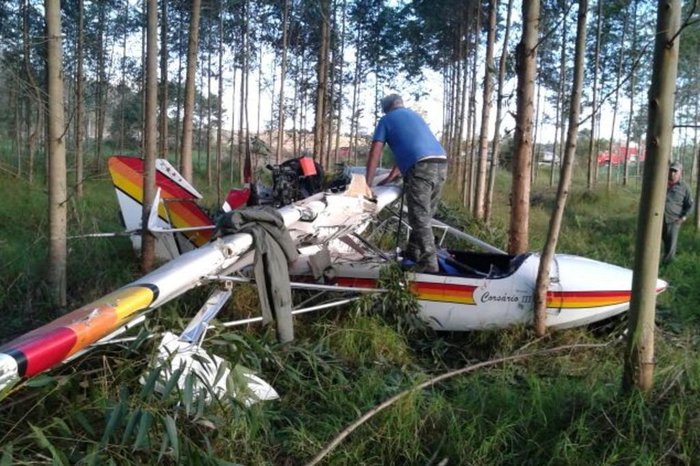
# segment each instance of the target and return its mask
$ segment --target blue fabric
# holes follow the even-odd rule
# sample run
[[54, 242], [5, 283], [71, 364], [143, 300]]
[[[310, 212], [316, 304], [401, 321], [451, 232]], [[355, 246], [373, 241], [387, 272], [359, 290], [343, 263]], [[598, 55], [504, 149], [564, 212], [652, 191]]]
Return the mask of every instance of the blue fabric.
[[412, 110], [405, 108], [397, 108], [384, 115], [379, 121], [374, 133], [373, 140], [388, 143], [394, 155], [395, 161], [403, 176], [421, 159], [428, 156], [434, 156], [445, 155], [445, 151], [435, 137], [422, 117]]
[[448, 262], [444, 257], [438, 256], [438, 261], [440, 269], [440, 270], [449, 275], [453, 276], [457, 276], [461, 275], [459, 270], [457, 268], [450, 264]]

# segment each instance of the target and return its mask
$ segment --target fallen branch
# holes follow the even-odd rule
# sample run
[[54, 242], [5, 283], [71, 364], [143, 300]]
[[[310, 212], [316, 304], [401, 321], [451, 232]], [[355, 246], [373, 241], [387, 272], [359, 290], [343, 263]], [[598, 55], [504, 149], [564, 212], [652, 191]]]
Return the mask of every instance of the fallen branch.
[[491, 366], [506, 362], [515, 361], [535, 356], [550, 354], [571, 350], [572, 351], [584, 349], [602, 348], [608, 346], [609, 342], [599, 344], [580, 344], [566, 345], [523, 354], [508, 356], [479, 363], [456, 370], [448, 372], [428, 380], [416, 386], [397, 394], [371, 409], [347, 427], [337, 436], [306, 465], [313, 466], [317, 464], [334, 449], [349, 435], [356, 429], [375, 415], [404, 397], [414, 392], [434, 385], [442, 381], [456, 376], [475, 371], [482, 368]]

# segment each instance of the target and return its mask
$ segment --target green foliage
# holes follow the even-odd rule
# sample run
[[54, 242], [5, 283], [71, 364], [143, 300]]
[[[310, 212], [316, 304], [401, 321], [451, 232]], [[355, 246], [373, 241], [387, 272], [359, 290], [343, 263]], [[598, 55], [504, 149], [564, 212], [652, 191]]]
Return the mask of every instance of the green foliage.
[[[682, 228], [677, 260], [660, 270], [671, 286], [659, 299], [656, 386], [648, 398], [620, 395], [622, 341], [619, 331], [625, 322], [592, 331], [586, 328], [556, 333], [546, 340], [535, 340], [531, 330], [523, 327], [499, 331], [437, 334], [417, 324], [415, 298], [409, 293], [402, 270], [394, 266], [384, 269], [380, 286], [388, 291], [365, 299], [352, 309], [296, 319], [298, 340], [281, 348], [269, 329], [232, 330], [217, 327], [209, 331], [204, 347], [229, 362], [230, 367], [248, 367], [274, 386], [281, 399], [244, 408], [233, 396], [207, 405], [196, 392], [192, 378], [179, 390], [173, 374], [164, 380], [164, 395], [154, 390], [159, 373], [149, 369], [161, 330], [180, 331], [209, 292], [199, 289], [151, 314], [136, 340], [127, 346], [103, 346], [62, 367], [28, 381], [2, 401], [0, 423], [0, 464], [303, 464], [364, 413], [393, 396], [448, 371], [513, 354], [567, 344], [611, 342], [605, 348], [529, 358], [516, 363], [504, 363], [443, 382], [423, 391], [414, 391], [361, 425], [326, 458], [326, 464], [486, 464], [692, 464], [700, 454], [700, 366], [697, 355], [698, 335], [697, 286], [700, 244], [689, 223]], [[1, 297], [6, 316], [2, 340], [54, 317], [55, 310], [42, 306], [41, 275], [45, 246], [44, 193], [24, 181], [2, 179], [0, 194], [15, 201], [0, 204], [0, 251], [3, 258]], [[633, 187], [589, 192], [574, 188], [570, 196], [558, 249], [628, 266], [632, 265], [638, 191]], [[71, 240], [69, 272], [71, 307], [82, 305], [130, 281], [138, 274], [129, 242], [126, 238]], [[70, 200], [70, 234], [119, 230], [112, 187], [90, 180], [84, 200]], [[440, 209], [442, 218], [473, 235], [502, 247], [506, 240], [507, 202], [497, 197], [493, 222], [487, 227], [472, 221], [463, 209], [448, 205]], [[531, 247], [540, 248], [555, 195], [544, 175], [533, 188]], [[222, 311], [222, 321], [258, 312], [255, 287], [243, 286], [235, 288], [236, 302]], [[387, 247], [393, 248], [396, 233], [387, 232]], [[228, 383], [238, 386], [236, 369]]]

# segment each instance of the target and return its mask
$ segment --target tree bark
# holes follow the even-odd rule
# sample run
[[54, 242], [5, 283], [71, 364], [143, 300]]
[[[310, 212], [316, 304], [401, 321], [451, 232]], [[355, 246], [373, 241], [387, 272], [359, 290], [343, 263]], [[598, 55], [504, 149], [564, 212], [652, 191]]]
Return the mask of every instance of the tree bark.
[[63, 91], [63, 84], [60, 0], [45, 0], [45, 7], [47, 43], [48, 105], [48, 137], [49, 155], [48, 159], [49, 173], [48, 180], [49, 196], [49, 251], [48, 280], [53, 302], [62, 307], [66, 305], [67, 229], [67, 190], [64, 110]]
[[489, 0], [489, 22], [485, 63], [483, 96], [479, 146], [475, 201], [474, 206], [474, 217], [478, 220], [485, 220], [485, 214], [487, 170], [488, 138], [490, 110], [492, 105], [493, 81], [492, 77], [495, 67], [493, 61], [493, 54], [495, 39], [497, 3], [496, 0]]
[[97, 51], [98, 55], [97, 66], [96, 118], [96, 129], [95, 166], [95, 172], [99, 173], [101, 168], [102, 148], [104, 133], [105, 114], [106, 110], [105, 99], [105, 89], [108, 85], [105, 73], [105, 57], [104, 42], [105, 10], [106, 6], [105, 2], [99, 2], [98, 25], [98, 40]]
[[597, 104], [598, 77], [599, 67], [599, 59], [601, 43], [602, 25], [602, 4], [604, 0], [598, 0], [597, 8], [596, 37], [594, 55], [594, 73], [593, 77], [591, 125], [591, 137], [589, 142], [588, 153], [587, 189], [591, 191], [596, 184], [597, 170], [597, 154], [594, 153], [594, 148], [597, 148], [596, 139], [596, 116], [598, 111]]
[[222, 193], [222, 176], [223, 136], [223, 70], [224, 38], [223, 15], [221, 11], [219, 17], [218, 31], [219, 35], [218, 48], [218, 85], [217, 108], [217, 125], [216, 148], [216, 158], [215, 163], [216, 179], [217, 205], [221, 205]]
[[158, 209], [159, 205], [154, 205], [153, 201], [156, 193], [156, 175], [155, 163], [157, 155], [157, 96], [158, 92], [157, 85], [157, 62], [158, 58], [157, 41], [158, 24], [157, 11], [157, 0], [148, 0], [147, 7], [147, 37], [145, 107], [144, 151], [142, 221], [141, 270], [145, 273], [150, 272], [154, 266], [155, 258], [155, 236], [147, 229], [148, 221], [152, 209]]
[[76, 56], [77, 66], [75, 81], [75, 96], [76, 102], [75, 125], [75, 193], [76, 197], [81, 198], [83, 194], [84, 167], [82, 147], [83, 131], [83, 53], [84, 31], [84, 0], [79, 0], [78, 5], [78, 32]]
[[681, 6], [680, 0], [658, 0], [657, 20], [652, 79], [649, 94], [649, 113], [647, 131], [647, 148], [639, 211], [634, 269], [627, 341], [624, 360], [623, 389], [630, 391], [635, 387], [643, 392], [649, 392], [652, 387], [654, 367], [654, 338], [656, 295], [656, 284], [660, 251], [659, 247], [666, 192], [668, 167], [672, 145], [674, 96], [677, 75]]
[[517, 90], [516, 121], [514, 139], [514, 157], [512, 173], [512, 180], [511, 207], [508, 250], [510, 254], [524, 253], [528, 250], [529, 232], [530, 170], [532, 148], [533, 104], [536, 49], [539, 27], [540, 5], [539, 0], [522, 2], [523, 31], [521, 41], [518, 45], [516, 53], [516, 71], [518, 79]]
[[320, 7], [321, 25], [320, 33], [321, 41], [318, 54], [316, 99], [314, 127], [313, 156], [322, 160], [325, 137], [325, 129], [324, 120], [327, 110], [326, 105], [328, 89], [329, 44], [330, 40], [330, 0], [320, 0]]
[[620, 52], [618, 58], [615, 89], [615, 95], [613, 107], [613, 118], [611, 128], [611, 133], [608, 150], [609, 158], [606, 187], [607, 191], [610, 191], [612, 182], [612, 154], [614, 137], [619, 99], [620, 84], [621, 80], [624, 55], [624, 43], [626, 38], [628, 23], [628, 16], [626, 13], [624, 16], [622, 38], [620, 44]]
[[555, 207], [550, 220], [547, 238], [540, 260], [535, 290], [534, 309], [534, 323], [536, 334], [542, 337], [546, 332], [546, 319], [547, 295], [550, 282], [550, 266], [554, 258], [563, 216], [572, 179], [573, 167], [576, 148], [584, 70], [586, 34], [586, 22], [588, 6], [588, 0], [578, 0], [579, 7], [577, 20], [576, 43], [574, 61], [574, 80], [571, 93], [566, 144], [566, 150], [562, 158], [562, 167], [559, 181]]
[[340, 62], [339, 67], [338, 90], [338, 101], [337, 128], [335, 142], [335, 149], [333, 159], [333, 164], [338, 164], [338, 160], [342, 125], [343, 93], [344, 85], [344, 64], [346, 22], [346, 0], [342, 0], [341, 11], [342, 17], [341, 21], [340, 44], [340, 52], [339, 56]]
[[282, 157], [284, 144], [285, 105], [284, 100], [284, 95], [286, 72], [287, 63], [288, 43], [289, 13], [290, 0], [284, 0], [284, 8], [282, 26], [283, 35], [282, 40], [282, 56], [280, 74], [280, 82], [278, 114], [276, 160], [276, 164], [282, 163], [283, 159]]
[[[623, 186], [627, 186], [629, 181], [629, 146], [632, 134], [632, 126], [634, 114], [635, 93], [636, 81], [636, 66], [632, 66], [629, 77], [630, 81], [630, 103], [626, 134], [624, 166], [623, 175]], [[636, 54], [637, 26], [637, 2], [634, 0], [634, 7], [632, 17], [632, 35], [631, 54]], [[639, 163], [638, 157], [635, 163]]]
[[499, 60], [499, 71], [497, 91], [497, 101], [494, 134], [492, 142], [492, 154], [489, 175], [489, 183], [486, 201], [485, 216], [485, 221], [488, 225], [492, 216], [493, 194], [496, 171], [500, 163], [500, 126], [502, 122], [502, 111], [504, 94], [503, 89], [505, 80], [506, 62], [508, 54], [508, 46], [512, 14], [512, 6], [513, 0], [508, 0], [507, 9], [506, 25], [503, 40], [503, 45], [500, 59]]
[[192, 155], [193, 121], [195, 93], [195, 85], [197, 62], [197, 56], [199, 36], [199, 27], [201, 4], [201, 0], [192, 0], [187, 59], [187, 67], [185, 89], [185, 96], [182, 137], [180, 161], [180, 171], [183, 177], [190, 182], [193, 182]]
[[160, 94], [160, 109], [159, 114], [160, 120], [159, 141], [160, 147], [158, 153], [160, 158], [168, 159], [169, 144], [168, 143], [168, 81], [168, 18], [167, 1], [161, 0], [161, 29], [160, 33], [161, 37], [160, 52], [160, 79], [161, 83]]

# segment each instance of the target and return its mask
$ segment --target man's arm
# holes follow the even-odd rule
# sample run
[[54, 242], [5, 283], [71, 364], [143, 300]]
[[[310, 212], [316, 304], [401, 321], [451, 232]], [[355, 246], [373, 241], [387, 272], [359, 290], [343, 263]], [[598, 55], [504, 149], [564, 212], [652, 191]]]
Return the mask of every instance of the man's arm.
[[375, 176], [376, 170], [382, 151], [385, 142], [379, 141], [373, 141], [369, 152], [367, 161], [366, 170], [366, 179], [367, 185], [371, 188]]
[[391, 170], [389, 174], [381, 181], [377, 185], [382, 185], [387, 184], [395, 180], [399, 175], [400, 174], [399, 169], [397, 165], [394, 165]]
[[682, 220], [685, 220], [692, 210], [694, 202], [688, 185], [686, 185], [685, 194], [682, 207], [681, 216]]

